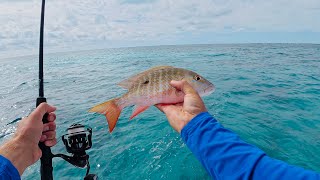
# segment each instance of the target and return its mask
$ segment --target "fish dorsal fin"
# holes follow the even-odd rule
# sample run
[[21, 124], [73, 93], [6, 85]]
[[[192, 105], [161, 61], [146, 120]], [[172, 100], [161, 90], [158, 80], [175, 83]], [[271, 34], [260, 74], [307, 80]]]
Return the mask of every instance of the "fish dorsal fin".
[[126, 89], [129, 89], [136, 81], [138, 79], [146, 74], [150, 73], [150, 72], [162, 69], [169, 68], [175, 68], [172, 66], [157, 66], [152, 68], [151, 68], [147, 70], [132, 76], [118, 83], [117, 85]]

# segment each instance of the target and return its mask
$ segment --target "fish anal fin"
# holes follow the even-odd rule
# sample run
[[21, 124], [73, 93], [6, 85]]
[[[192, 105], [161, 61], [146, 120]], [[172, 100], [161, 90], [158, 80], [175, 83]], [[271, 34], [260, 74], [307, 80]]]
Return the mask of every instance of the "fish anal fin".
[[136, 116], [150, 107], [151, 106], [137, 106], [130, 117], [130, 120], [134, 118]]

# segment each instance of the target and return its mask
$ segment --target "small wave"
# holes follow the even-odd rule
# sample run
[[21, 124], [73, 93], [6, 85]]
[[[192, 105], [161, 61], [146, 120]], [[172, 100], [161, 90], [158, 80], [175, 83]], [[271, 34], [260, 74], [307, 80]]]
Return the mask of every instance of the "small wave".
[[27, 84], [27, 82], [24, 82], [19, 85], [17, 86], [19, 87]]
[[271, 84], [263, 83], [254, 83], [253, 85], [257, 87], [261, 87], [270, 88], [274, 88], [275, 86]]
[[203, 56], [205, 57], [221, 57], [229, 55], [225, 53], [220, 53], [218, 54], [207, 54]]
[[259, 93], [259, 91], [257, 90], [245, 90], [241, 91], [235, 91], [231, 92], [231, 94], [236, 95], [245, 95], [243, 96], [247, 95], [251, 95]]
[[23, 119], [20, 117], [18, 118], [17, 118], [14, 120], [8, 123], [7, 125], [13, 124]]
[[7, 127], [3, 128], [2, 129], [0, 132], [0, 139], [1, 139], [15, 132], [16, 128], [12, 126], [11, 127]]
[[278, 54], [276, 55], [288, 56], [290, 54], [279, 52], [275, 54]]

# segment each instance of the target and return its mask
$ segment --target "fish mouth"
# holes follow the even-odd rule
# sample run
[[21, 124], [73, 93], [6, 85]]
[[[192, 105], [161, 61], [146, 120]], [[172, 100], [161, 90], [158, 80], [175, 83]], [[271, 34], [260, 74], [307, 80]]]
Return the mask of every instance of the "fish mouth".
[[203, 90], [203, 95], [205, 95], [203, 96], [208, 95], [214, 92], [215, 91], [215, 87], [213, 84], [209, 86]]

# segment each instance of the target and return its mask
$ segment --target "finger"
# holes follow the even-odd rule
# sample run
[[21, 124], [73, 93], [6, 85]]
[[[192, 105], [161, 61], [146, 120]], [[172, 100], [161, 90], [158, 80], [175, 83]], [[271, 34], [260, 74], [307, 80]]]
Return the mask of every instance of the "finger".
[[176, 106], [183, 106], [183, 103], [178, 103], [176, 104], [174, 105]]
[[56, 126], [55, 122], [50, 122], [43, 125], [43, 132], [49, 131], [53, 131], [56, 130]]
[[158, 104], [154, 105], [162, 112], [164, 113], [168, 112], [168, 106], [172, 106], [173, 105], [165, 104]]
[[47, 138], [47, 136], [45, 135], [41, 135], [40, 142], [44, 142]]
[[51, 114], [50, 112], [47, 118], [48, 121], [51, 122], [56, 120], [56, 116], [55, 113], [51, 112]]
[[157, 104], [154, 106], [160, 110], [160, 111], [164, 113], [163, 109], [163, 105], [161, 104]]
[[42, 120], [42, 117], [46, 114], [44, 113], [49, 113], [55, 111], [56, 109], [56, 108], [46, 103], [42, 103], [30, 114], [31, 118], [31, 119], [40, 120]]
[[171, 81], [170, 84], [175, 88], [178, 90], [180, 90], [184, 92], [186, 94], [198, 94], [190, 84], [186, 81], [182, 80], [183, 81]]
[[55, 137], [53, 140], [49, 140], [44, 142], [46, 146], [52, 147], [53, 146], [57, 144], [57, 141]]
[[155, 105], [159, 110], [166, 114], [172, 110], [172, 106], [174, 105], [162, 104], [159, 104]]
[[42, 136], [45, 136], [45, 140], [52, 140], [56, 138], [56, 131], [47, 131], [49, 132], [44, 132]]
[[34, 158], [35, 161], [33, 162], [35, 162], [41, 158], [42, 156], [42, 152], [40, 148], [38, 146], [34, 152], [35, 154], [34, 153], [35, 160]]
[[[155, 107], [157, 107], [160, 111], [164, 113], [170, 111], [176, 107], [183, 106], [183, 105], [182, 101], [181, 103], [173, 104], [163, 104], [159, 103], [161, 104], [156, 104]], [[170, 107], [165, 107], [167, 106], [172, 106]]]

